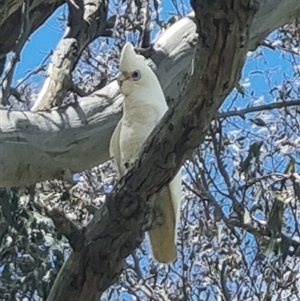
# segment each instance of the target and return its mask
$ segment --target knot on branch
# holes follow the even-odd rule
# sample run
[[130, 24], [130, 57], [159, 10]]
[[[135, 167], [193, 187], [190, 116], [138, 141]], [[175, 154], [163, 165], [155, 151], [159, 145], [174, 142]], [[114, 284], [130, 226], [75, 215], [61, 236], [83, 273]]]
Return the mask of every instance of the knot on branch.
[[[108, 196], [108, 201], [107, 199], [108, 204], [109, 214], [113, 220], [122, 220], [125, 218], [126, 221], [135, 220], [133, 221], [139, 220], [144, 217], [146, 213], [149, 206], [145, 198], [141, 193], [135, 191], [135, 190], [120, 183], [115, 192]], [[120, 189], [121, 193], [117, 191]], [[119, 185], [122, 185], [119, 189]]]

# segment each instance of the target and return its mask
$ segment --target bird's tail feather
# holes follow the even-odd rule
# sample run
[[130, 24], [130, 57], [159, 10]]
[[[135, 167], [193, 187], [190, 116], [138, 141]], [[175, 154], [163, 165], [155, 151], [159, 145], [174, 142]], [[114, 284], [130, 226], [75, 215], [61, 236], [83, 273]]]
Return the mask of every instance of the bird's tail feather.
[[168, 186], [164, 187], [155, 201], [158, 208], [162, 215], [162, 224], [157, 225], [155, 228], [149, 231], [149, 235], [153, 256], [157, 261], [164, 263], [168, 263], [174, 261], [177, 257], [177, 249], [176, 245], [177, 235], [177, 223], [179, 216], [180, 211], [181, 189], [181, 176], [179, 172], [173, 180]]

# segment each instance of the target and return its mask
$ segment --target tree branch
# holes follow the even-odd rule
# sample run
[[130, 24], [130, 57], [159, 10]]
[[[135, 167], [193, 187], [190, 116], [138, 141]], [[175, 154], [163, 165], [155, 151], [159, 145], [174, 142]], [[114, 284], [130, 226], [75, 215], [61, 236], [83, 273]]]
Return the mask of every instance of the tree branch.
[[244, 118], [244, 115], [255, 112], [259, 112], [269, 110], [284, 108], [294, 106], [299, 106], [300, 104], [300, 100], [296, 100], [292, 101], [285, 101], [272, 103], [258, 106], [251, 107], [245, 108], [247, 109], [236, 110], [225, 112], [221, 112], [216, 114], [216, 119], [226, 118], [235, 116], [239, 116], [243, 118]]
[[16, 66], [20, 59], [20, 54], [30, 34], [31, 27], [31, 23], [29, 17], [29, 0], [25, 0], [22, 6], [21, 15], [21, 25], [20, 36], [19, 36], [13, 51], [11, 60], [4, 75], [3, 79], [1, 83], [2, 89], [2, 97], [1, 102], [4, 106], [10, 104], [9, 99], [10, 94], [11, 96], [11, 84]]
[[[73, 173], [83, 170], [104, 162], [109, 159], [108, 148], [110, 137], [120, 117], [120, 106], [123, 100], [118, 93], [118, 88], [115, 81], [89, 96], [81, 99], [78, 106], [74, 105], [49, 112], [32, 113], [28, 112], [10, 112], [0, 109], [0, 142], [2, 155], [1, 172], [0, 186], [24, 185], [54, 178], [60, 178], [65, 171]], [[193, 15], [180, 20], [165, 31], [153, 44], [151, 57], [152, 65], [162, 85], [169, 104], [178, 102], [179, 87], [181, 86], [191, 64], [194, 51], [194, 46], [197, 41], [196, 28]], [[293, 20], [300, 11], [297, 7], [298, 0], [264, 0], [250, 28], [250, 40], [248, 45], [249, 49], [253, 49], [275, 28]], [[275, 8], [271, 11], [269, 7]]]
[[[258, 42], [262, 39], [286, 17], [293, 17], [297, 3], [293, 0], [285, 0], [281, 10], [275, 7], [273, 12], [265, 5], [279, 2], [275, 0], [260, 1], [262, 6], [253, 21], [254, 8], [250, 6], [251, 0], [217, 0], [212, 2], [199, 1], [194, 3], [198, 22], [201, 23], [193, 73], [178, 98], [179, 89], [191, 64], [195, 41], [195, 24], [187, 18], [174, 25], [154, 45], [156, 53], [152, 55], [156, 70], [162, 80], [171, 108], [148, 140], [147, 144], [138, 161], [119, 182], [113, 193], [96, 213], [93, 219], [79, 235], [79, 240], [84, 242], [71, 255], [60, 272], [47, 301], [58, 300], [94, 300], [97, 295], [116, 281], [123, 267], [123, 259], [131, 253], [142, 240], [144, 233], [149, 225], [151, 206], [150, 196], [168, 183], [177, 172], [180, 166], [198, 144], [203, 141], [207, 129], [219, 106], [238, 81], [247, 50], [255, 48]], [[119, 117], [113, 122], [106, 118], [118, 116], [121, 100], [117, 93], [116, 83], [112, 83], [91, 97], [83, 99], [79, 106], [71, 106], [67, 108], [40, 113], [8, 112], [0, 110], [5, 130], [0, 136], [2, 156], [2, 176], [1, 183], [24, 183], [38, 179], [43, 180], [51, 175], [44, 170], [51, 170], [53, 176], [60, 176], [62, 171], [87, 166], [87, 162], [93, 165], [97, 164], [107, 151], [110, 135]], [[262, 7], [273, 18], [276, 13], [278, 18], [273, 27], [261, 16]], [[15, 166], [13, 177], [8, 180], [6, 176], [10, 172], [6, 166]], [[253, 40], [252, 32], [255, 23], [260, 32]], [[33, 153], [22, 155], [22, 144], [25, 151], [30, 146]], [[295, 4], [288, 12], [283, 9], [293, 2]], [[88, 157], [87, 153], [91, 153], [93, 160], [84, 158]], [[94, 116], [98, 116], [98, 121], [94, 122]], [[90, 145], [95, 145], [96, 149], [92, 150]], [[55, 140], [57, 134], [61, 140]], [[22, 128], [19, 132], [12, 130]], [[101, 129], [95, 128], [96, 123]]]
[[[6, 54], [13, 50], [14, 47], [22, 29], [22, 25], [20, 21], [22, 12], [22, 4], [25, 2], [22, 0], [2, 0], [0, 3], [0, 30], [1, 34], [0, 45], [0, 58], [5, 57]], [[36, 0], [34, 1], [30, 1], [29, 14], [29, 19], [31, 24], [30, 33], [32, 33], [44, 23], [49, 16], [51, 16], [54, 11], [66, 1], [64, 0]]]
[[[187, 84], [182, 91], [182, 96], [184, 100], [172, 106], [150, 136], [138, 160], [120, 181], [108, 199], [96, 213], [93, 219], [84, 230], [82, 248], [70, 256], [57, 279], [51, 291], [48, 301], [73, 300], [94, 300], [97, 295], [105, 290], [115, 282], [122, 269], [123, 260], [139, 245], [148, 226], [152, 206], [151, 195], [157, 192], [173, 178], [184, 161], [205, 137], [206, 130], [219, 106], [238, 81], [248, 47], [246, 47], [249, 36], [249, 26], [253, 21], [253, 17], [257, 7], [252, 0], [240, 0], [230, 1], [218, 0], [213, 3], [200, 1], [202, 5], [194, 4], [199, 25], [199, 34], [200, 38], [197, 44], [194, 71], [189, 77]], [[77, 267], [70, 271], [69, 267]]]
[[70, 220], [61, 212], [58, 210], [54, 208], [54, 209], [45, 211], [47, 212], [47, 216], [51, 218], [53, 221], [55, 226], [59, 232], [67, 238], [73, 250], [75, 251], [81, 247], [82, 242], [80, 239], [81, 234], [81, 230], [79, 226], [77, 226]]
[[71, 73], [75, 66], [82, 52], [88, 44], [101, 35], [106, 30], [106, 24], [108, 5], [106, 0], [92, 0], [85, 2], [85, 6], [81, 1], [68, 0], [69, 12], [69, 23], [64, 37], [60, 42], [53, 55], [53, 57], [48, 69], [47, 76], [48, 76], [31, 111], [47, 110], [56, 106], [60, 106], [68, 91], [72, 88]]

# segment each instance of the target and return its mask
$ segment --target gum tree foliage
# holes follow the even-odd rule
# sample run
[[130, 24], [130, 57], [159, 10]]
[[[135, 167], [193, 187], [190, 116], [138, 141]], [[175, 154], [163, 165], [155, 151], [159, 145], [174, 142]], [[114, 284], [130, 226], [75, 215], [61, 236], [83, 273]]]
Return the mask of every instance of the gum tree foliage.
[[[115, 276], [102, 274], [98, 279], [103, 286], [88, 281], [89, 274], [84, 269], [80, 279], [72, 280], [69, 286], [77, 288], [82, 284], [85, 295], [66, 295], [58, 290], [64, 282], [55, 281], [61, 268], [71, 275], [82, 262], [74, 260], [75, 266], [62, 266], [74, 249], [73, 255], [83, 250], [82, 230], [104, 204], [117, 181], [112, 162], [108, 161], [75, 174], [74, 180], [66, 171], [42, 182], [23, 185], [16, 179], [14, 185], [0, 189], [0, 300], [47, 300], [53, 286], [49, 300], [94, 300], [95, 296], [107, 300], [298, 300], [300, 284], [299, 275], [300, 234], [299, 225], [299, 169], [300, 39], [300, 25], [294, 13], [288, 13], [291, 17], [274, 32], [248, 51], [242, 76], [208, 125], [204, 137], [183, 165], [183, 195], [181, 217], [178, 233], [178, 260], [170, 266], [159, 264], [151, 260], [147, 238], [137, 247], [127, 246], [131, 254], [125, 258]], [[58, 26], [66, 29], [64, 36], [54, 52], [49, 50], [41, 64], [21, 78], [15, 78], [15, 66], [22, 63], [22, 51], [29, 38], [65, 1], [9, 1], [0, 2], [0, 33], [0, 57], [2, 114], [10, 115], [14, 111], [41, 111], [59, 106], [78, 105], [92, 93], [105, 87], [116, 76], [120, 51], [124, 42], [130, 39], [145, 57], [150, 57], [154, 37], [163, 33], [192, 10], [188, 2], [172, 0], [166, 4], [153, 1], [68, 1], [57, 17]], [[192, 2], [194, 10], [207, 9], [206, 1]], [[44, 78], [43, 88], [35, 82], [38, 75]], [[18, 19], [18, 26], [10, 25]], [[10, 159], [2, 155], [1, 161]], [[173, 89], [180, 89], [174, 82]], [[105, 250], [106, 246], [95, 246]], [[168, 99], [171, 107], [173, 99]]]

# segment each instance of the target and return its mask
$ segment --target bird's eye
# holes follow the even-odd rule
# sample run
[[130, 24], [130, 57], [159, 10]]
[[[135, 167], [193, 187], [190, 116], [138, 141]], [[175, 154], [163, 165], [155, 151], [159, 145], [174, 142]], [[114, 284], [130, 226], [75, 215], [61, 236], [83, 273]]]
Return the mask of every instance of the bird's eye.
[[131, 76], [134, 81], [138, 81], [141, 77], [141, 75], [139, 71], [137, 70], [135, 71], [133, 71]]

